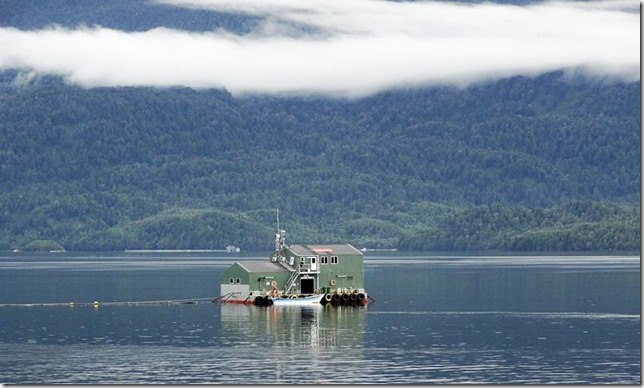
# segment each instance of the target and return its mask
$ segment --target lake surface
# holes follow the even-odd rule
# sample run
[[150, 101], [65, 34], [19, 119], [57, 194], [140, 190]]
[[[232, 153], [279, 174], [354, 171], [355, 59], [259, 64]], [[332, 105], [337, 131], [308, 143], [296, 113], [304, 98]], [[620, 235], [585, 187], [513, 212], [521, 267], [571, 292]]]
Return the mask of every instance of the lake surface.
[[[209, 302], [219, 295], [219, 274], [236, 260], [258, 260], [264, 257], [213, 253], [183, 254], [140, 253], [82, 254], [59, 253], [43, 254], [0, 254], [0, 365], [0, 383], [48, 384], [63, 383], [103, 384], [108, 383], [249, 383], [442, 383], [564, 383], [575, 384], [600, 383], [641, 384], [640, 343], [640, 257], [625, 255], [603, 256], [471, 256], [375, 254], [365, 256], [365, 287], [375, 302], [364, 308], [317, 308], [234, 306]], [[197, 300], [197, 304], [129, 304], [115, 302], [183, 300]], [[28, 308], [19, 304], [40, 304]]]

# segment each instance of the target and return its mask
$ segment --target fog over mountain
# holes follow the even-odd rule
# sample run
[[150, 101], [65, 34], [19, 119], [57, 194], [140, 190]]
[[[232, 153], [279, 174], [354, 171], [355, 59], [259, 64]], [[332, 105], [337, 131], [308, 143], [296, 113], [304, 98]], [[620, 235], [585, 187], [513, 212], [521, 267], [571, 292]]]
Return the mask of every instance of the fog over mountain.
[[608, 80], [639, 80], [639, 6], [631, 1], [598, 1], [584, 2], [552, 1], [518, 5], [492, 3], [396, 2], [373, 0], [316, 0], [306, 1], [284, 0], [155, 0], [157, 6], [250, 16], [260, 21], [250, 30], [241, 32], [223, 28], [206, 31], [191, 31], [160, 26], [141, 31], [128, 31], [96, 25], [68, 27], [54, 25], [28, 30], [7, 26], [0, 29], [0, 70], [19, 69], [23, 80], [45, 74], [60, 75], [68, 82], [86, 87], [109, 86], [186, 86], [194, 88], [224, 88], [236, 95], [249, 93], [272, 94], [320, 94], [338, 96], [361, 97], [385, 90], [411, 86], [450, 85], [462, 86], [519, 75], [533, 76], [557, 70]]

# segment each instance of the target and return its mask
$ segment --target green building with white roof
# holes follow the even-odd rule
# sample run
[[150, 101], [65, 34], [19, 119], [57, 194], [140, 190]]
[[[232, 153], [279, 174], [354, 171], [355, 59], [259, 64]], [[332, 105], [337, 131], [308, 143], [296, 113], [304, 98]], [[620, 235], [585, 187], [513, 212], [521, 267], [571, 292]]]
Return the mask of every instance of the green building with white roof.
[[354, 300], [360, 295], [360, 302], [366, 301], [366, 293], [364, 287], [363, 253], [349, 244], [310, 244], [286, 245], [286, 231], [281, 230], [276, 235], [276, 248], [273, 254], [263, 261], [238, 261], [221, 274], [221, 301], [229, 303], [255, 303], [258, 297], [271, 297], [286, 296], [293, 297], [316, 294], [325, 294], [326, 301], [336, 300], [340, 303], [339, 297]]

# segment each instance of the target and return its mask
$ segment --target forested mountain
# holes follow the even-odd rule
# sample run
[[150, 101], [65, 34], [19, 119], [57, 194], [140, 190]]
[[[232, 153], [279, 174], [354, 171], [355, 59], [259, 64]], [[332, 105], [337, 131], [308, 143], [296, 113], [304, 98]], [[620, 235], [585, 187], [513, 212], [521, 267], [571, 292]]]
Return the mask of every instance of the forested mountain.
[[[40, 0], [1, 0], [0, 5], [0, 26], [7, 26], [27, 30], [50, 28], [54, 26], [61, 26], [70, 28], [99, 26], [126, 31], [143, 31], [160, 27], [191, 31], [210, 31], [223, 29], [241, 34], [250, 33], [261, 21], [261, 17], [231, 13], [217, 12], [210, 10], [183, 8], [147, 0], [68, 0], [62, 1]], [[494, 3], [522, 5], [542, 2], [539, 0], [496, 0]], [[487, 0], [459, 0], [455, 3], [470, 4], [487, 2]]]
[[563, 250], [640, 249], [640, 83], [599, 82], [556, 72], [533, 78], [517, 77], [466, 88], [438, 87], [391, 91], [356, 100], [321, 97], [233, 97], [223, 90], [194, 90], [186, 88], [82, 88], [68, 85], [56, 77], [41, 77], [24, 82], [20, 73], [3, 72], [0, 93], [0, 249], [23, 248], [34, 241], [53, 240], [69, 250], [156, 248], [222, 248], [231, 243], [246, 250], [271, 249], [276, 207], [280, 207], [283, 226], [291, 233], [290, 242], [346, 241], [361, 246], [430, 250], [469, 249]]

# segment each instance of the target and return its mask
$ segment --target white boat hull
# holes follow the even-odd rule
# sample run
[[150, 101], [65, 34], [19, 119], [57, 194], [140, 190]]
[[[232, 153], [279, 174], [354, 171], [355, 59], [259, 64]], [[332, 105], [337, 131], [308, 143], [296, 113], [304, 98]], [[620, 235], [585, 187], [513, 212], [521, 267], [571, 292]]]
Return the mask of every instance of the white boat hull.
[[310, 306], [317, 305], [321, 306], [321, 301], [325, 294], [319, 294], [321, 295], [316, 295], [304, 297], [292, 298], [283, 298], [279, 297], [273, 298], [272, 297], [273, 305], [278, 306]]

